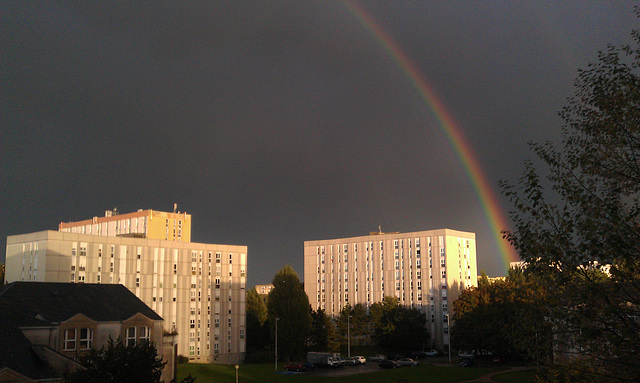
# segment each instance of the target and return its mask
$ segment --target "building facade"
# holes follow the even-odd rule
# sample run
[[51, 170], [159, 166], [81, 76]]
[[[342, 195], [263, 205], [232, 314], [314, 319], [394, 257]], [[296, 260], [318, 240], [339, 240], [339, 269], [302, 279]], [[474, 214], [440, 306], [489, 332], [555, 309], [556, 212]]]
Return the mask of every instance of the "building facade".
[[[176, 360], [172, 336], [164, 335], [162, 318], [122, 285], [30, 282], [14, 282], [0, 288], [0, 332], [3, 346], [0, 350], [0, 382], [32, 382], [36, 381], [57, 382], [64, 381], [63, 377], [78, 368], [78, 358], [88, 355], [90, 351], [106, 347], [110, 340], [121, 338], [128, 346], [144, 341], [153, 342], [160, 358], [166, 363], [162, 373], [163, 381], [168, 382], [174, 379]], [[9, 377], [3, 380], [3, 368]]]
[[255, 285], [255, 288], [258, 294], [263, 295], [268, 295], [274, 287], [273, 283], [268, 285]]
[[387, 296], [397, 297], [402, 305], [421, 309], [428, 317], [434, 347], [441, 348], [449, 344], [449, 329], [452, 304], [464, 289], [477, 285], [477, 274], [475, 234], [447, 229], [406, 233], [372, 233], [367, 236], [337, 239], [309, 241], [304, 241], [304, 286], [313, 309], [323, 309], [329, 315], [336, 315], [347, 305], [363, 304], [367, 307], [376, 302], [380, 302]]
[[162, 317], [165, 332], [177, 334], [178, 354], [197, 362], [236, 363], [243, 359], [245, 350], [245, 296], [247, 252], [247, 246], [220, 245], [122, 236], [112, 236], [51, 231], [32, 233], [7, 237], [6, 264], [6, 278], [7, 282], [22, 281], [122, 284]]
[[150, 209], [146, 210], [141, 209], [134, 213], [118, 214], [117, 209], [105, 211], [105, 217], [96, 217], [86, 220], [71, 222], [60, 222], [58, 231], [103, 236], [135, 236], [144, 238], [187, 242], [191, 242], [191, 215], [186, 213], [154, 211]]

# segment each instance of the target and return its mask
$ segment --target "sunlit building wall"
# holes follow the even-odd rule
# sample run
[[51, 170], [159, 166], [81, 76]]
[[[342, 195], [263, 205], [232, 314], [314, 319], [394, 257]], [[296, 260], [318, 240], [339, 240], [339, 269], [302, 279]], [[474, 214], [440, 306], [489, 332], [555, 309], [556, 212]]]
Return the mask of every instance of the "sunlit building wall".
[[448, 317], [452, 312], [452, 305], [462, 290], [477, 285], [476, 242], [474, 233], [445, 229], [407, 233], [372, 233], [367, 236], [304, 242], [304, 286], [313, 309], [323, 309], [329, 315], [337, 315], [347, 305], [363, 304], [367, 306], [383, 300], [385, 296], [397, 297], [402, 305], [421, 309], [427, 316], [433, 343], [425, 346], [442, 347], [449, 344], [449, 330]]
[[8, 282], [21, 281], [71, 282], [76, 283], [118, 283], [124, 285], [164, 319], [164, 330], [169, 333], [177, 333], [178, 354], [197, 362], [235, 363], [243, 360], [245, 349], [245, 298], [247, 246], [239, 246], [195, 243], [120, 236], [116, 237], [51, 231], [32, 233], [7, 237], [6, 278]]
[[105, 211], [105, 217], [96, 217], [86, 220], [71, 222], [63, 222], [59, 224], [59, 231], [83, 234], [88, 234], [104, 236], [112, 236], [125, 235], [164, 240], [191, 242], [191, 215], [186, 213], [157, 211], [149, 209], [130, 213], [120, 214], [114, 209]]

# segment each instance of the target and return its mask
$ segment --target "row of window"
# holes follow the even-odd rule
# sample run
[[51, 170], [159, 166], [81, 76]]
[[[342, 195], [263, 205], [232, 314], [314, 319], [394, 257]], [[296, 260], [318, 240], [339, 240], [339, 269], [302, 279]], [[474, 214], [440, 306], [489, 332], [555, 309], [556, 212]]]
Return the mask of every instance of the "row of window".
[[[94, 332], [91, 328], [71, 328], [64, 331], [63, 346], [63, 351], [77, 351], [88, 350], [92, 348]], [[150, 328], [143, 326], [140, 327], [128, 327], [125, 331], [124, 341], [126, 346], [132, 346], [141, 341], [150, 341]]]

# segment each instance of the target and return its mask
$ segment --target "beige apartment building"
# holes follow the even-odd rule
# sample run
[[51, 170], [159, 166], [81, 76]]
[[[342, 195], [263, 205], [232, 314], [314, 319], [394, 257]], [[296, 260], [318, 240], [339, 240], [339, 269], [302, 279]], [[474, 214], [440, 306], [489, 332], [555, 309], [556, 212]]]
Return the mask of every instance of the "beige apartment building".
[[187, 242], [191, 242], [191, 214], [177, 212], [177, 205], [174, 205], [174, 212], [166, 212], [140, 209], [136, 212], [122, 214], [118, 214], [117, 210], [107, 210], [104, 217], [95, 217], [86, 220], [71, 222], [60, 222], [58, 231], [103, 236], [135, 236], [145, 238]]
[[441, 348], [449, 344], [449, 329], [452, 304], [464, 289], [477, 285], [476, 243], [474, 233], [445, 229], [407, 233], [390, 233], [374, 232], [367, 236], [304, 242], [304, 286], [313, 309], [323, 309], [329, 315], [336, 315], [347, 305], [363, 304], [367, 306], [383, 300], [385, 296], [396, 296], [402, 305], [420, 309], [427, 315], [434, 347]]
[[237, 363], [244, 359], [245, 345], [245, 296], [247, 253], [246, 246], [195, 243], [191, 242], [144, 238], [124, 235], [112, 236], [54, 231], [43, 231], [7, 237], [6, 264], [6, 282], [27, 281], [123, 284], [164, 319], [164, 330], [169, 333], [177, 333], [178, 354], [186, 356], [194, 362]]

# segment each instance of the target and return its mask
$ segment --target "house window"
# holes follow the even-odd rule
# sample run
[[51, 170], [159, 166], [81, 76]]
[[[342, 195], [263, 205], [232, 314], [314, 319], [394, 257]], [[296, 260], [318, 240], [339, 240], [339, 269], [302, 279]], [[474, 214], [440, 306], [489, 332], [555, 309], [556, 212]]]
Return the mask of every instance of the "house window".
[[64, 346], [63, 350], [66, 351], [71, 351], [76, 349], [76, 330], [74, 327], [73, 329], [69, 329], [65, 330], [64, 335]]
[[139, 334], [139, 340], [142, 341], [149, 341], [150, 339], [150, 332], [148, 327], [144, 327], [144, 326], [138, 328]]
[[136, 327], [130, 327], [126, 329], [125, 336], [125, 345], [128, 346], [134, 346], [136, 342]]
[[92, 345], [93, 336], [93, 332], [91, 329], [87, 328], [81, 328], [80, 331], [79, 349], [82, 350], [86, 350], [91, 349]]

